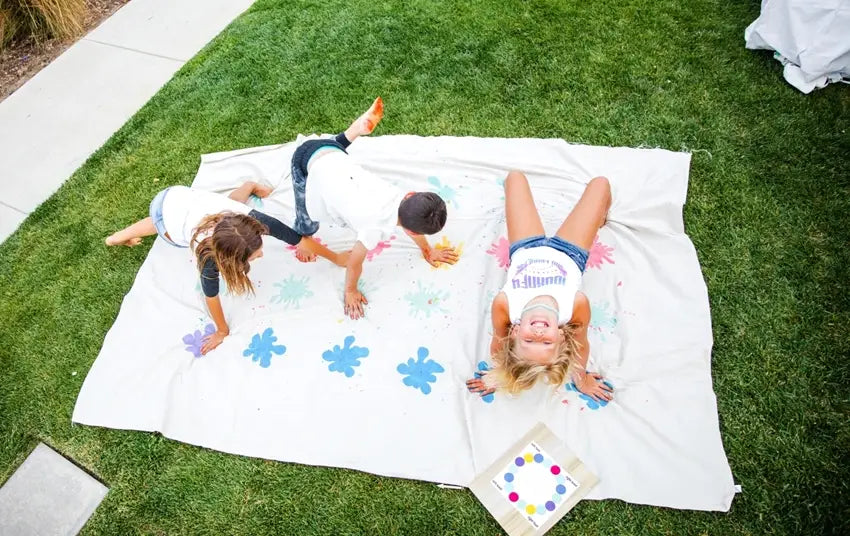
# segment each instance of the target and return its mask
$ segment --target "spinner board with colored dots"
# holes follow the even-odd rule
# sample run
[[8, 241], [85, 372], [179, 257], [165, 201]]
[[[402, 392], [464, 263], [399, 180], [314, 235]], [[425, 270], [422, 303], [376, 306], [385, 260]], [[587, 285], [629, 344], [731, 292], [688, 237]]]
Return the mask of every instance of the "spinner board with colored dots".
[[544, 424], [538, 424], [493, 464], [476, 478], [470, 486], [471, 490], [511, 536], [543, 534], [571, 509], [599, 480], [584, 465]]

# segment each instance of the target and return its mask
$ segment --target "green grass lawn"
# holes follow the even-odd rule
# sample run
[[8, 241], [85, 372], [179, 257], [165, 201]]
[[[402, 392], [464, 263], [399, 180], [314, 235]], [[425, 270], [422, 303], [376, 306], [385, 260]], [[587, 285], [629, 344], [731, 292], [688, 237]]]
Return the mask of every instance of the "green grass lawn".
[[46, 442], [102, 479], [112, 490], [84, 530], [84, 534], [497, 534], [499, 527], [468, 491], [445, 491], [426, 483], [383, 478], [347, 470], [316, 468], [232, 456], [170, 441], [157, 435], [72, 425], [69, 418], [82, 383], [149, 247], [106, 249], [101, 239], [145, 213], [152, 196], [165, 185], [191, 182], [202, 153], [288, 141], [298, 133], [337, 131], [381, 94], [388, 108], [378, 134], [556, 137], [587, 144], [654, 147], [694, 151], [684, 223], [697, 249], [710, 294], [715, 342], [713, 374], [723, 440], [736, 481], [744, 486], [728, 514], [679, 511], [608, 501], [582, 501], [551, 534], [847, 534], [850, 530], [850, 414], [848, 360], [850, 356], [850, 231], [850, 88], [839, 84], [805, 97], [782, 80], [780, 66], [768, 53], [745, 50], [742, 31], [759, 12], [759, 1], [699, 0], [465, 0], [374, 1], [260, 0], [184, 68], [0, 248], [0, 482], [9, 476], [39, 440]]

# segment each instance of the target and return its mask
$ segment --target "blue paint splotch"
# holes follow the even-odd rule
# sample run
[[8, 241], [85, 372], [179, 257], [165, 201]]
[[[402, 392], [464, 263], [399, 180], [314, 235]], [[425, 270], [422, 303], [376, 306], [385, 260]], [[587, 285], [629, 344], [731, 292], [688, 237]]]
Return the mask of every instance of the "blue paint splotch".
[[[490, 370], [489, 364], [485, 361], [480, 361], [477, 366], [478, 371], [475, 375], [476, 378], [481, 378], [486, 372]], [[480, 397], [485, 403], [492, 403], [495, 398], [495, 393], [491, 393], [484, 396]]]
[[427, 180], [434, 188], [434, 190], [444, 201], [447, 205], [452, 204], [455, 208], [459, 208], [457, 200], [457, 191], [453, 188], [441, 182], [439, 178], [435, 176], [429, 176]]
[[369, 356], [369, 348], [353, 346], [355, 336], [348, 336], [344, 339], [344, 343], [342, 349], [339, 345], [335, 345], [332, 350], [325, 351], [322, 355], [323, 359], [330, 362], [328, 367], [329, 371], [344, 373], [346, 377], [352, 377], [354, 374], [354, 367], [360, 366], [360, 359]]
[[282, 355], [286, 352], [286, 347], [282, 345], [276, 345], [277, 338], [273, 333], [273, 328], [267, 328], [263, 333], [254, 335], [248, 348], [243, 352], [243, 356], [253, 356], [251, 361], [258, 362], [262, 368], [268, 368], [271, 363], [272, 354]]
[[408, 386], [421, 390], [422, 393], [428, 395], [431, 391], [431, 384], [437, 381], [435, 374], [444, 372], [444, 368], [434, 360], [426, 359], [429, 354], [428, 348], [423, 347], [418, 348], [418, 360], [411, 358], [405, 363], [402, 363], [397, 366], [397, 371], [404, 376], [403, 383]]
[[408, 293], [404, 296], [409, 305], [409, 314], [417, 319], [421, 313], [428, 319], [433, 313], [445, 313], [449, 311], [441, 306], [450, 297], [447, 291], [434, 290], [433, 284], [423, 288], [422, 282], [417, 282], [418, 290]]
[[[581, 392], [573, 382], [565, 384], [566, 391], [570, 392], [574, 392], [578, 394], [578, 398], [585, 401], [587, 407], [592, 410], [597, 410], [608, 405], [608, 400], [595, 400], [591, 397]], [[612, 389], [614, 389], [614, 385], [606, 380], [602, 380], [603, 383]]]
[[309, 278], [306, 276], [296, 279], [293, 273], [289, 277], [278, 282], [273, 285], [279, 289], [279, 293], [271, 297], [270, 302], [277, 304], [283, 304], [284, 308], [288, 309], [291, 307], [296, 308], [300, 308], [302, 300], [313, 296], [313, 292], [308, 287]]
[[186, 345], [185, 350], [190, 352], [197, 358], [202, 357], [201, 348], [205, 338], [215, 333], [216, 329], [214, 324], [210, 323], [205, 326], [203, 333], [199, 330], [196, 330], [192, 333], [183, 336], [182, 341]]

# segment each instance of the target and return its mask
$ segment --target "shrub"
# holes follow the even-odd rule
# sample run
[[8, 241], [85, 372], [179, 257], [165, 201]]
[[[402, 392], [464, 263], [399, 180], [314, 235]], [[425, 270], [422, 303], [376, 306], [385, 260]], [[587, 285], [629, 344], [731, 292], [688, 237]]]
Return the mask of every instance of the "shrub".
[[31, 35], [37, 39], [43, 39], [53, 37], [63, 38], [78, 35], [83, 29], [84, 17], [87, 11], [86, 0], [0, 0], [0, 49], [14, 39]]

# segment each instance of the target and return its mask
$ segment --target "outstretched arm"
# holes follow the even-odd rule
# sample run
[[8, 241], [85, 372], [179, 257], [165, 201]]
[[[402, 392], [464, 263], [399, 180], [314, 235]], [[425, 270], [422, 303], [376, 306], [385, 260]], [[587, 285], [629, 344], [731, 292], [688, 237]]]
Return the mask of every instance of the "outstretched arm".
[[202, 268], [200, 276], [200, 281], [208, 310], [216, 326], [216, 332], [205, 338], [201, 348], [202, 355], [217, 347], [229, 333], [229, 328], [225, 319], [219, 296], [220, 281], [219, 281], [220, 273], [216, 264], [212, 258], [207, 258]]
[[[494, 298], [491, 309], [491, 318], [493, 329], [493, 333], [491, 337], [490, 352], [491, 357], [499, 351], [510, 333], [510, 320], [506, 295], [502, 291]], [[479, 393], [482, 397], [494, 392], [495, 388], [487, 383], [483, 378], [485, 373], [480, 372], [476, 372], [473, 378], [466, 382], [467, 387], [470, 392]]]
[[229, 328], [225, 319], [219, 296], [205, 297], [206, 304], [210, 314], [216, 326], [216, 332], [210, 335], [205, 338], [201, 347], [201, 354], [204, 355], [215, 348], [223, 342], [224, 338], [229, 335]]
[[579, 324], [576, 340], [579, 346], [579, 357], [570, 368], [570, 378], [580, 391], [598, 401], [612, 399], [612, 389], [606, 384], [602, 382], [601, 374], [587, 372], [586, 368], [590, 353], [590, 345], [586, 335], [590, 319], [590, 308], [588, 298], [581, 292], [577, 292], [571, 322]]
[[365, 259], [367, 253], [367, 249], [362, 243], [358, 241], [350, 253], [346, 267], [346, 271], [344, 295], [344, 313], [352, 319], [358, 319], [364, 316], [363, 305], [368, 303], [365, 297], [359, 290], [357, 285], [362, 271], [362, 265]]

